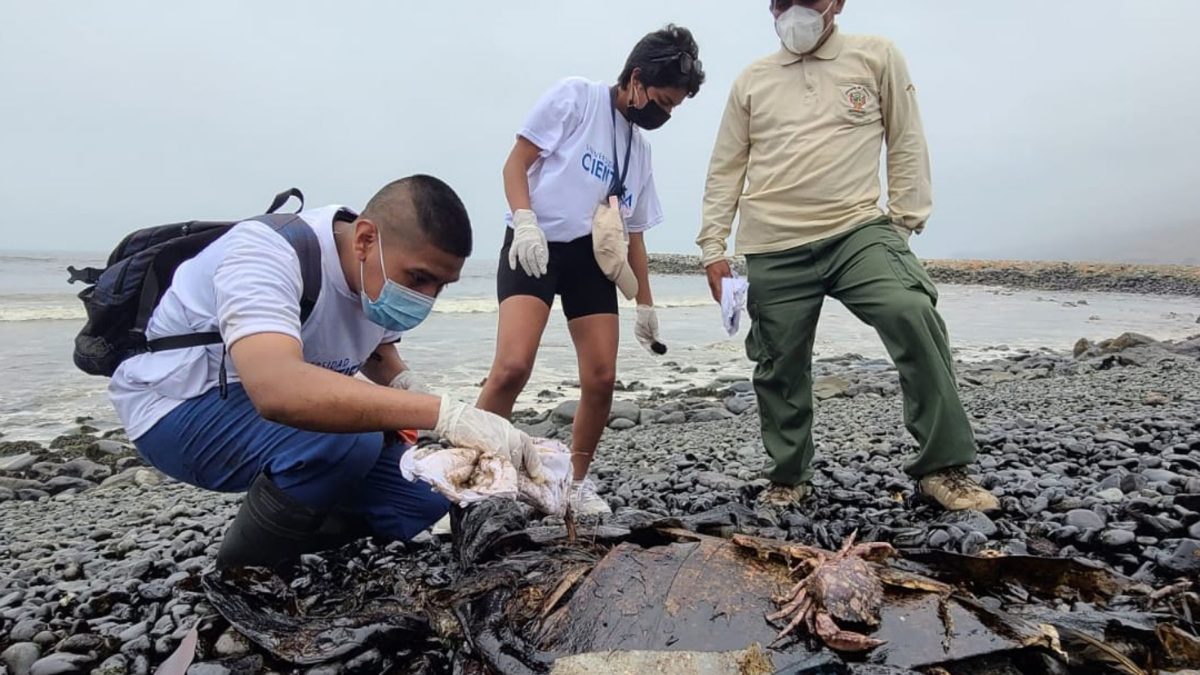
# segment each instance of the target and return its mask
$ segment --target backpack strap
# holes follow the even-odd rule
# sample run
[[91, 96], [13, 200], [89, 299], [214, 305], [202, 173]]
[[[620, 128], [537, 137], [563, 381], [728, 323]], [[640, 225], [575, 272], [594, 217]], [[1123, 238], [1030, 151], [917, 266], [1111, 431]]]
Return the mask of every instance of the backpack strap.
[[286, 203], [291, 198], [295, 198], [299, 201], [300, 206], [295, 213], [303, 212], [304, 206], [304, 197], [301, 191], [295, 187], [281, 193], [278, 193], [265, 213], [269, 215], [278, 212]]
[[[265, 224], [280, 234], [294, 249], [298, 256], [302, 278], [302, 294], [300, 300], [300, 318], [302, 325], [309, 318], [319, 297], [322, 281], [322, 265], [320, 243], [315, 233], [305, 220], [294, 214], [269, 214], [249, 220]], [[218, 331], [164, 337], [146, 341], [148, 351], [155, 352], [221, 344], [223, 339]], [[158, 292], [158, 280], [156, 275], [147, 275], [147, 282], [153, 286], [142, 293], [138, 314], [140, 329], [144, 330], [160, 296]]]
[[316, 234], [306, 221], [294, 214], [269, 214], [252, 219], [270, 227], [282, 236], [293, 248], [297, 253], [302, 277], [302, 294], [300, 300], [300, 319], [302, 324], [306, 322], [314, 308], [320, 293], [323, 275], [320, 243]]

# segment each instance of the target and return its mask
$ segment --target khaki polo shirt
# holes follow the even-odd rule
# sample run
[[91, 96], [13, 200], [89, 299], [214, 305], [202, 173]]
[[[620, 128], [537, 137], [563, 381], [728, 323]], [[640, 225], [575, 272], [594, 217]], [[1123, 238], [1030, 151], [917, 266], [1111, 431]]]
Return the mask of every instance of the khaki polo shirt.
[[[735, 215], [741, 214], [735, 243], [739, 255], [778, 252], [831, 237], [887, 214], [896, 225], [920, 232], [932, 210], [929, 160], [915, 93], [903, 56], [890, 41], [878, 37], [841, 34], [838, 30], [815, 53], [801, 57], [784, 50], [753, 64], [742, 73], [732, 87], [711, 160], [704, 199], [702, 228], [698, 240], [705, 265], [724, 258]], [[880, 162], [885, 140], [887, 147], [888, 198], [886, 210], [881, 207]]]

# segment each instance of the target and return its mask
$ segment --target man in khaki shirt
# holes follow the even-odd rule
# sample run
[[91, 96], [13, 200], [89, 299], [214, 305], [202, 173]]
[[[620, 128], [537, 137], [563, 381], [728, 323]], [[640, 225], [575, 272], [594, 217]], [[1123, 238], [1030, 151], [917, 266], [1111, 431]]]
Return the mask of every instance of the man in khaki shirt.
[[[937, 290], [907, 244], [912, 233], [922, 231], [932, 209], [929, 161], [914, 88], [901, 52], [884, 38], [841, 34], [835, 23], [846, 0], [772, 0], [771, 9], [783, 49], [749, 66], [734, 83], [712, 156], [704, 201], [703, 226], [698, 240], [714, 298], [720, 300], [721, 280], [732, 275], [726, 256], [726, 242], [738, 214], [737, 252], [747, 256], [750, 286], [748, 307], [752, 322], [746, 353], [757, 364], [754, 378], [765, 446], [772, 460], [768, 474], [774, 484], [762, 495], [765, 502], [784, 506], [806, 498], [812, 473], [812, 351], [816, 326], [825, 295], [833, 296], [879, 333], [901, 376], [906, 426], [921, 445], [920, 454], [905, 466], [924, 494], [952, 510], [996, 510], [999, 502], [967, 475], [965, 467], [974, 461], [976, 448], [970, 423], [959, 399], [945, 325], [936, 310]], [[886, 143], [888, 185], [887, 209], [880, 208], [880, 157]]]

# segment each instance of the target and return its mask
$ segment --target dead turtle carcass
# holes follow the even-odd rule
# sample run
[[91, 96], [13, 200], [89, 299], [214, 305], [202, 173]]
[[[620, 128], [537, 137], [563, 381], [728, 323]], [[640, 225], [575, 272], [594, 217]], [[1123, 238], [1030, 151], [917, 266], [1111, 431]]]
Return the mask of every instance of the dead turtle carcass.
[[[486, 672], [504, 675], [544, 675], [554, 672], [699, 672], [698, 662], [711, 657], [760, 662], [765, 668], [737, 672], [772, 672], [815, 660], [834, 665], [861, 660], [864, 651], [878, 672], [944, 669], [953, 672], [1062, 672], [1061, 665], [1084, 666], [1115, 636], [1124, 658], [1141, 664], [1162, 663], [1161, 653], [1175, 654], [1173, 663], [1193, 665], [1191, 636], [1161, 631], [1164, 618], [1116, 597], [1130, 593], [1128, 581], [1078, 561], [1017, 556], [994, 559], [918, 550], [896, 555], [887, 544], [859, 544], [852, 537], [837, 552], [742, 533], [720, 538], [698, 532], [761, 527], [745, 506], [675, 519], [641, 512], [623, 512], [571, 539], [562, 525], [529, 523], [526, 505], [495, 499], [472, 507], [457, 521], [454, 552], [439, 543], [354, 547], [302, 564], [299, 578], [257, 585], [237, 576], [204, 578], [209, 601], [233, 627], [277, 661], [306, 666], [349, 659], [373, 649], [389, 663], [413, 663], [418, 656], [436, 661], [430, 672]], [[1183, 647], [1160, 650], [1155, 629]], [[1086, 643], [1091, 651], [1067, 654], [1067, 646]], [[816, 639], [777, 640], [802, 633]], [[772, 609], [771, 597], [787, 591]]]

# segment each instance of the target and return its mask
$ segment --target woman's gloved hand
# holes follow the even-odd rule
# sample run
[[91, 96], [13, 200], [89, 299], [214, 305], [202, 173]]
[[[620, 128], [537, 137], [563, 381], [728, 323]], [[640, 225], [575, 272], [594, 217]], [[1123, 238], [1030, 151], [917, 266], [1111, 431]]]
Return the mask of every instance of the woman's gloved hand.
[[544, 233], [538, 224], [536, 215], [531, 210], [518, 210], [513, 213], [512, 221], [514, 234], [509, 253], [509, 267], [516, 272], [518, 264], [529, 277], [540, 278], [547, 273], [549, 254], [547, 241]]

